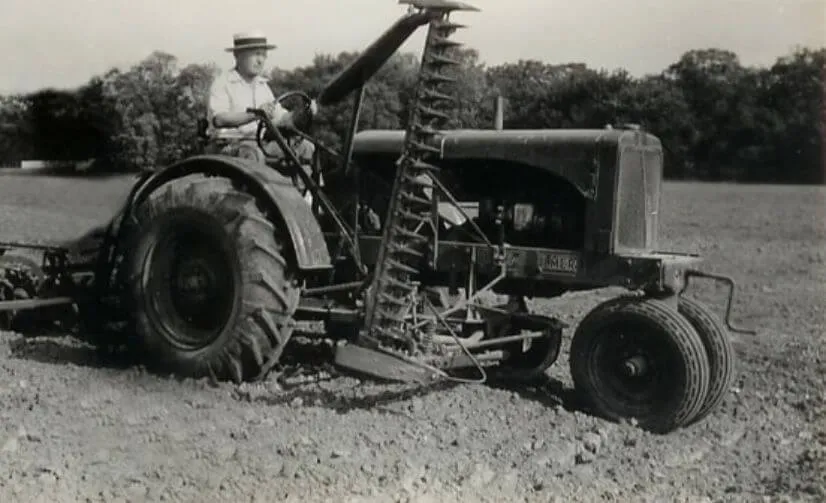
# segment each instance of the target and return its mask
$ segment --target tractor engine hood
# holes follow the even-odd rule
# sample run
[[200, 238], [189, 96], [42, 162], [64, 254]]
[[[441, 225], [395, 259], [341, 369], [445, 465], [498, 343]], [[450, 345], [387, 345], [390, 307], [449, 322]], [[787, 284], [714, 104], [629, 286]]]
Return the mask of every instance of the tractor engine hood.
[[[610, 159], [612, 169], [618, 150], [624, 146], [637, 147], [660, 148], [660, 142], [655, 136], [642, 132], [623, 129], [546, 129], [542, 130], [452, 130], [443, 132], [432, 141], [433, 146], [440, 149], [439, 159], [448, 160], [502, 161], [519, 163], [546, 171], [570, 181], [586, 198], [595, 198], [601, 160]], [[385, 156], [394, 158], [401, 155], [405, 132], [396, 130], [370, 130], [359, 132], [354, 139], [354, 156]], [[386, 169], [394, 169], [394, 165], [390, 162]]]

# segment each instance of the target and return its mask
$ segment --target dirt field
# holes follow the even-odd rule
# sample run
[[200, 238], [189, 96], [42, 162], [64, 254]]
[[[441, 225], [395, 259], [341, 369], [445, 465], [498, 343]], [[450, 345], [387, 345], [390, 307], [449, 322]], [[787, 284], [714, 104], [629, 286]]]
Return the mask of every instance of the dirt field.
[[[826, 346], [826, 190], [819, 188], [763, 187], [668, 183], [663, 200], [663, 247], [705, 254], [709, 271], [731, 273], [741, 286], [735, 312], [737, 322], [758, 329], [758, 336], [734, 335], [739, 361], [737, 378], [721, 409], [700, 424], [667, 436], [648, 435], [630, 425], [612, 424], [577, 412], [571, 403], [566, 351], [575, 322], [598, 301], [614, 292], [570, 296], [551, 303], [537, 303], [536, 310], [562, 312], [571, 323], [562, 355], [543, 388], [525, 390], [466, 385], [425, 390], [410, 386], [386, 386], [337, 375], [330, 369], [313, 369], [316, 380], [295, 379], [280, 389], [272, 382], [256, 387], [163, 379], [136, 368], [99, 363], [90, 349], [70, 339], [27, 339], [15, 334], [0, 334], [0, 502], [122, 501], [434, 501], [825, 501], [826, 497]], [[105, 219], [128, 188], [128, 180], [78, 181], [0, 176], [0, 238], [68, 238]], [[699, 298], [723, 306], [723, 289], [710, 286], [693, 290]]]

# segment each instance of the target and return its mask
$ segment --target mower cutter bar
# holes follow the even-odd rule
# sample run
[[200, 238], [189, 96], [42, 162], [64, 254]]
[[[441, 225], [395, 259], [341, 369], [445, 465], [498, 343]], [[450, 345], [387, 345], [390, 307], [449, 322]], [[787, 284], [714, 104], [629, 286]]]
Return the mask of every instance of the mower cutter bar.
[[[478, 367], [481, 362], [499, 362], [508, 356], [508, 350], [503, 347], [519, 342], [544, 338], [549, 335], [539, 332], [492, 338], [477, 342], [447, 341], [441, 345], [449, 352], [441, 355], [431, 355], [421, 360], [379, 347], [372, 347], [346, 342], [341, 343], [335, 347], [335, 364], [343, 368], [389, 381], [416, 383], [424, 384], [441, 378], [454, 381], [469, 382], [449, 375], [444, 371], [456, 369]], [[471, 382], [483, 382], [487, 380], [486, 376], [480, 380]], [[470, 352], [483, 350], [477, 353]]]
[[426, 384], [435, 380], [435, 372], [427, 366], [407, 359], [379, 348], [370, 348], [356, 344], [348, 343], [343, 343], [336, 346], [334, 359], [336, 366], [358, 373], [389, 381]]

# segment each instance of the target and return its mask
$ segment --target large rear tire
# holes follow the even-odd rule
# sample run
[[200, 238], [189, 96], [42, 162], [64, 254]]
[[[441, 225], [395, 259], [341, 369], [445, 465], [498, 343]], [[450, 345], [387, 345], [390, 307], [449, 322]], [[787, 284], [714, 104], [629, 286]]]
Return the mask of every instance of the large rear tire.
[[720, 405], [732, 384], [736, 356], [730, 340], [729, 333], [721, 321], [707, 306], [696, 300], [686, 297], [680, 297], [678, 307], [678, 311], [689, 320], [701, 338], [708, 356], [710, 365], [710, 380], [708, 393], [701, 409], [691, 421], [692, 424], [698, 422], [706, 417]]
[[570, 368], [575, 387], [597, 414], [611, 420], [635, 419], [642, 428], [657, 433], [667, 433], [685, 425], [696, 416], [704, 402], [709, 382], [709, 364], [702, 341], [690, 323], [667, 303], [653, 299], [620, 297], [600, 304], [581, 321], [573, 337], [570, 354]]
[[284, 256], [285, 235], [256, 203], [254, 197], [233, 186], [230, 179], [192, 175], [171, 182], [152, 194], [136, 210], [136, 225], [126, 261], [133, 322], [140, 348], [149, 365], [180, 375], [199, 378], [208, 376], [238, 382], [261, 378], [280, 357], [292, 331], [294, 314], [300, 295], [291, 263]]

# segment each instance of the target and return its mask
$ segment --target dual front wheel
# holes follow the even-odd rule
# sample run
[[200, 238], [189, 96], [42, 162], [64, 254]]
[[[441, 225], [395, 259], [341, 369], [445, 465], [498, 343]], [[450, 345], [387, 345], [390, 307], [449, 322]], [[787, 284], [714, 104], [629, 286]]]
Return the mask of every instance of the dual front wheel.
[[581, 321], [573, 337], [570, 354], [570, 368], [575, 387], [595, 413], [612, 420], [635, 419], [643, 429], [663, 433], [695, 423], [705, 417], [719, 405], [732, 382], [734, 353], [726, 330], [717, 317], [704, 305], [689, 298], [680, 298], [676, 310], [671, 304], [651, 298], [645, 299], [621, 297], [600, 304]]

